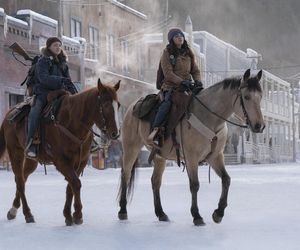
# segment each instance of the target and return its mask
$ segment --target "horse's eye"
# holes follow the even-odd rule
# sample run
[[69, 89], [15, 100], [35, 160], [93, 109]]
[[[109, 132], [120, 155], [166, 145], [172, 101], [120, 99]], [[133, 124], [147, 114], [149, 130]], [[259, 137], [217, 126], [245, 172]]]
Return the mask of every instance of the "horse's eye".
[[250, 96], [249, 95], [245, 95], [244, 99], [245, 97], [245, 100], [250, 100]]

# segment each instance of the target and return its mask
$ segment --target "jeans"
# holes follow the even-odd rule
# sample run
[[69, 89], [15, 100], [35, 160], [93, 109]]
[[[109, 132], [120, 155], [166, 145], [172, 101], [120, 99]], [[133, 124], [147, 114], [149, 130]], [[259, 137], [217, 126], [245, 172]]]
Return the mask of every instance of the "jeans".
[[159, 127], [163, 122], [164, 121], [166, 116], [170, 110], [172, 105], [172, 96], [173, 90], [169, 90], [164, 92], [163, 93], [163, 100], [159, 107], [154, 120], [152, 124], [152, 128]]
[[47, 102], [47, 97], [43, 95], [37, 95], [36, 98], [35, 105], [32, 107], [31, 108], [28, 119], [28, 126], [27, 141], [26, 146], [29, 142], [31, 138], [32, 140], [35, 133], [37, 128], [38, 128], [40, 115], [44, 107], [46, 106]]

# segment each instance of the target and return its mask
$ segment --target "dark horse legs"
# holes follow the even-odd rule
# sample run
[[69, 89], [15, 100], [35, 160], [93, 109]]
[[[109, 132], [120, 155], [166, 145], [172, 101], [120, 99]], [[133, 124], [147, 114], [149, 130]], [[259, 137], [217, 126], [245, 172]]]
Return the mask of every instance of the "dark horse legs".
[[156, 157], [155, 156], [153, 160], [154, 162], [154, 170], [151, 179], [153, 193], [154, 201], [155, 213], [159, 220], [162, 221], [169, 221], [169, 219], [167, 215], [164, 212], [162, 208], [160, 197], [160, 190], [162, 177], [165, 167], [166, 160], [161, 158]]
[[[81, 186], [81, 182], [75, 171], [67, 172], [69, 171], [64, 171], [64, 169], [60, 168], [59, 171], [64, 175], [66, 180], [68, 181], [68, 185], [66, 191], [66, 202], [65, 204], [63, 213], [64, 213], [66, 225], [72, 225], [73, 221], [76, 224], [82, 224], [83, 221], [82, 216], [82, 206], [80, 194]], [[74, 208], [73, 219], [71, 216], [71, 207], [73, 195], [74, 195]]]
[[216, 172], [220, 177], [222, 180], [222, 191], [221, 196], [219, 200], [218, 207], [214, 212], [212, 216], [214, 221], [214, 222], [219, 223], [221, 222], [224, 215], [224, 211], [227, 206], [227, 202], [228, 194], [230, 183], [230, 177], [224, 167], [222, 170]]
[[213, 168], [218, 176], [222, 179], [222, 190], [218, 205], [218, 207], [213, 213], [212, 217], [214, 221], [214, 222], [219, 223], [221, 222], [224, 215], [224, 211], [227, 206], [227, 201], [229, 188], [231, 179], [227, 172], [225, 168], [223, 157], [223, 155], [219, 155], [218, 157], [211, 162], [210, 163]]
[[193, 217], [193, 219], [194, 225], [198, 226], [202, 226], [205, 225], [205, 224], [202, 217], [200, 216], [197, 201], [197, 194], [200, 186], [198, 176], [198, 167], [197, 165], [191, 167], [187, 166], [187, 171], [189, 179], [190, 189], [191, 194], [192, 196], [191, 213]]
[[[70, 182], [67, 186], [66, 191], [66, 200], [63, 212], [65, 218], [65, 222], [67, 226], [71, 226], [74, 222], [76, 224], [80, 224], [83, 222], [82, 218], [82, 214], [81, 209], [82, 211], [82, 204], [81, 206], [79, 205], [78, 207], [78, 204], [81, 204], [81, 201], [76, 203], [74, 201], [74, 208], [75, 210], [74, 215], [72, 218], [71, 211], [71, 207], [73, 199], [73, 190], [70, 184]], [[86, 165], [87, 161], [84, 161], [79, 169], [76, 174], [77, 174], [78, 180], [81, 173]], [[76, 208], [77, 210], [79, 209], [81, 211], [76, 213]], [[76, 197], [75, 200], [76, 202]]]

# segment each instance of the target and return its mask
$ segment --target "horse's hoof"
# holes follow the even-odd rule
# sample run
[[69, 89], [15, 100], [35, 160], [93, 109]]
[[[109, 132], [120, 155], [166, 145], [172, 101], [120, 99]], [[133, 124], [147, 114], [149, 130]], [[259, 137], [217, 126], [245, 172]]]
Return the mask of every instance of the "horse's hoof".
[[127, 213], [118, 213], [118, 216], [119, 220], [127, 220], [128, 218], [128, 217]]
[[72, 226], [73, 224], [73, 219], [71, 218], [72, 219], [68, 218], [70, 219], [65, 219], [65, 222], [66, 226]]
[[31, 216], [26, 218], [25, 217], [26, 223], [35, 223], [35, 221], [33, 216]]
[[193, 222], [195, 226], [205, 226], [206, 225], [202, 218], [200, 217], [201, 218], [194, 219]]
[[215, 210], [212, 215], [213, 220], [214, 222], [219, 224], [220, 223], [221, 223], [223, 217], [218, 215], [217, 211]]
[[7, 219], [10, 220], [15, 219], [17, 214], [17, 211], [18, 209], [14, 207], [13, 207], [8, 211], [7, 215]]
[[7, 218], [8, 220], [12, 220], [16, 218], [16, 214], [13, 214], [9, 211], [7, 214]]
[[167, 215], [165, 214], [161, 215], [163, 216], [159, 216], [159, 221], [169, 222], [169, 219]]
[[81, 218], [73, 218], [73, 220], [74, 224], [79, 225], [81, 225], [83, 223], [83, 219]]

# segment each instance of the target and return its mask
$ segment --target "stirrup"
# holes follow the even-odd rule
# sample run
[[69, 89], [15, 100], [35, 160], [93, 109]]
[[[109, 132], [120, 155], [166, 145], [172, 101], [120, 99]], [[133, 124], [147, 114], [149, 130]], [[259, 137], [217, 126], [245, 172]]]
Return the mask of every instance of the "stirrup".
[[24, 151], [24, 154], [26, 158], [29, 158], [35, 160], [37, 157], [37, 152], [36, 145], [32, 144], [33, 143], [33, 139], [30, 139], [29, 142], [26, 147]]
[[154, 148], [160, 149], [159, 142], [155, 140], [157, 138], [155, 138], [157, 135], [159, 131], [159, 128], [157, 127], [155, 127], [148, 137], [147, 139], [147, 143], [151, 146], [156, 147]]

